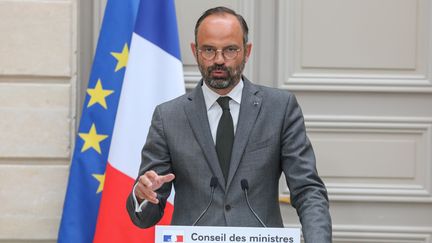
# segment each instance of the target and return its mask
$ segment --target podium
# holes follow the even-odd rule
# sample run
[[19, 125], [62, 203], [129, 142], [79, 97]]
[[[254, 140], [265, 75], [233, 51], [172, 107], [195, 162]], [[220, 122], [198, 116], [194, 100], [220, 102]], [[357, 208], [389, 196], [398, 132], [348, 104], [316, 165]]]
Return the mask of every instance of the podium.
[[155, 237], [155, 243], [179, 242], [182, 243], [269, 243], [267, 242], [276, 243], [300, 243], [300, 228], [266, 228], [244, 227], [222, 227], [200, 226], [156, 226]]

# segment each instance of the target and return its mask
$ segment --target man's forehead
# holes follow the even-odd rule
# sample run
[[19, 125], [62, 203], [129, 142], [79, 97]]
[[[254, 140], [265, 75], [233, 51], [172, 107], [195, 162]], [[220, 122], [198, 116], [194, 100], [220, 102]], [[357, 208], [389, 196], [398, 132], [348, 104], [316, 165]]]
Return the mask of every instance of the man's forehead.
[[234, 16], [230, 14], [223, 13], [219, 13], [217, 14], [213, 14], [206, 17], [201, 23], [198, 29], [198, 33], [202, 28], [200, 27], [207, 27], [215, 25], [232, 25], [236, 26], [237, 24], [240, 28], [240, 24], [237, 18]]

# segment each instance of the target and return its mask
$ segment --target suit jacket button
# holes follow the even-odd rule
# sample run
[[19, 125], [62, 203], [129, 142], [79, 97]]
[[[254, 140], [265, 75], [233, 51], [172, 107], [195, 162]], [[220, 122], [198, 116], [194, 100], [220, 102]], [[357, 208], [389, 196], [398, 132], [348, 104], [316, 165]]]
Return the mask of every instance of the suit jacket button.
[[225, 209], [226, 211], [230, 211], [231, 210], [231, 206], [229, 205], [225, 205]]

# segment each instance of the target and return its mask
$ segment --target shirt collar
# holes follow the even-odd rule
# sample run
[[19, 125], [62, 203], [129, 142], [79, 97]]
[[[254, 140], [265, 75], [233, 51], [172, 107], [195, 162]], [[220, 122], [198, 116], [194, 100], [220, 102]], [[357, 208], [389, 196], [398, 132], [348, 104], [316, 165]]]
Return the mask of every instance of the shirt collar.
[[[203, 83], [202, 88], [207, 111], [215, 104], [217, 99], [221, 96], [209, 88], [205, 82], [204, 80]], [[241, 79], [239, 83], [226, 95], [224, 96], [229, 96], [232, 100], [239, 104], [241, 103], [241, 98], [244, 85], [243, 83], [243, 79]]]

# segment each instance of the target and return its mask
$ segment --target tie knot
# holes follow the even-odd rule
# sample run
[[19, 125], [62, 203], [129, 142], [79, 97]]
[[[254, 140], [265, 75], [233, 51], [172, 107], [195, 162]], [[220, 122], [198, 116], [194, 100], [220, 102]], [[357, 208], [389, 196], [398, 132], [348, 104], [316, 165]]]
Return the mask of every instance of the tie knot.
[[229, 101], [232, 99], [228, 96], [226, 96], [222, 97], [222, 96], [217, 99], [218, 104], [220, 105], [223, 110], [229, 110]]

